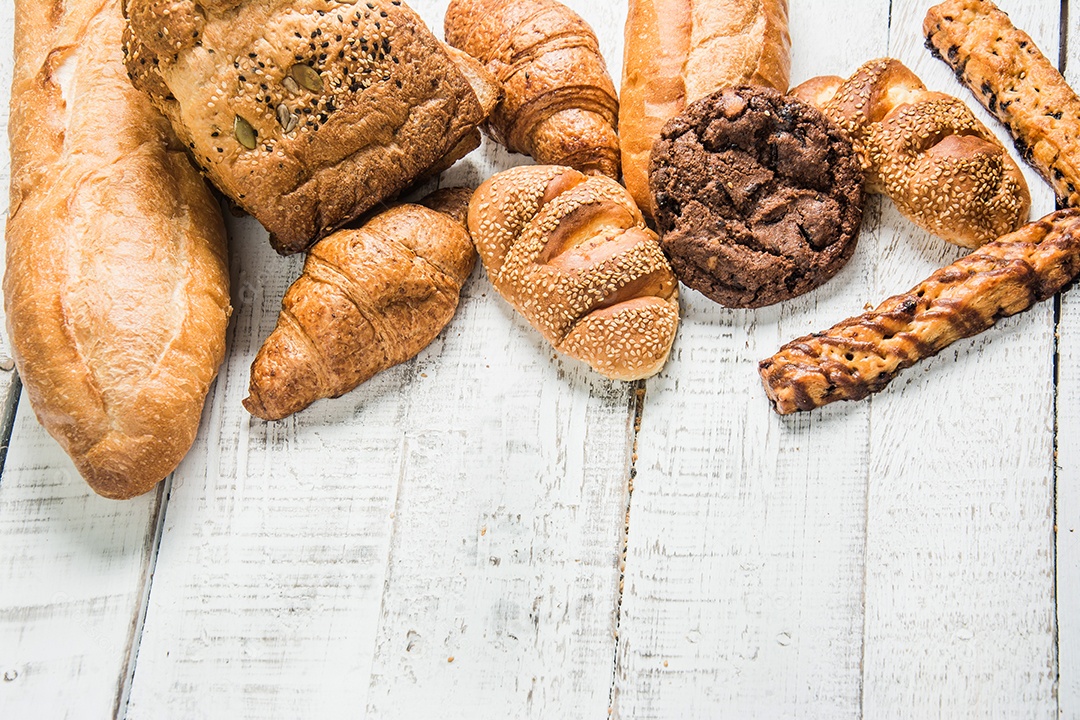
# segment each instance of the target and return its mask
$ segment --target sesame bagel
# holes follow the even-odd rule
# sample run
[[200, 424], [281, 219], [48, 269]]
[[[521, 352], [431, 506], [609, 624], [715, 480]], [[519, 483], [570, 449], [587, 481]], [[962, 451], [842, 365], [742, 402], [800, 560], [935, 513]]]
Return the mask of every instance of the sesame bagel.
[[499, 173], [480, 186], [469, 203], [469, 230], [492, 284], [558, 351], [585, 362], [607, 378], [632, 381], [657, 373], [666, 361], [678, 324], [677, 282], [661, 250], [655, 233], [648, 229], [639, 210], [623, 186], [604, 176], [587, 176], [570, 168], [557, 166], [525, 166]]
[[1021, 171], [999, 141], [960, 100], [945, 94], [928, 91], [918, 77], [896, 59], [885, 58], [867, 62], [848, 80], [834, 77], [813, 78], [792, 90], [791, 94], [817, 107], [843, 128], [852, 139], [864, 166], [866, 191], [889, 195], [903, 215], [930, 233], [961, 246], [975, 248], [1013, 230], [1027, 221], [1030, 209], [1030, 195]]

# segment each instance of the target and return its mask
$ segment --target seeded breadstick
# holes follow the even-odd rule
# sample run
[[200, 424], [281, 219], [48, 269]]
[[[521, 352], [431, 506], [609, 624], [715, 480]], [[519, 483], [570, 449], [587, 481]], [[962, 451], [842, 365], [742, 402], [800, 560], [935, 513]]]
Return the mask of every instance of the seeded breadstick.
[[929, 49], [953, 68], [957, 76], [989, 111], [1008, 127], [1021, 154], [1054, 188], [1061, 206], [1080, 207], [1080, 100], [1055, 67], [1038, 49], [1028, 35], [1013, 26], [1007, 15], [987, 0], [948, 0], [928, 10], [923, 27]]
[[1016, 314], [1055, 294], [1080, 272], [1080, 210], [1070, 209], [1057, 212], [987, 245], [939, 271], [907, 293], [890, 298], [872, 311], [844, 321], [825, 332], [802, 337], [785, 345], [776, 355], [760, 363], [759, 369], [765, 389], [777, 412], [784, 415], [809, 410], [840, 400], [858, 400], [884, 388], [900, 371], [925, 358], [933, 356], [953, 342], [989, 329], [1000, 318]]

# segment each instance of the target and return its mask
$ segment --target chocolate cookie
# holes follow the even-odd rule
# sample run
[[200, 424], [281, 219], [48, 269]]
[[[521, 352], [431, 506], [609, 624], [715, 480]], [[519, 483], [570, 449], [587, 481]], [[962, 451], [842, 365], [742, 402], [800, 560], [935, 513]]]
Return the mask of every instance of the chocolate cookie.
[[650, 185], [655, 198], [662, 245], [681, 281], [728, 307], [760, 307], [798, 296], [827, 281], [848, 261], [855, 247], [863, 206], [862, 173], [851, 143], [838, 127], [815, 108], [765, 87], [725, 88], [694, 103], [666, 124], [652, 151]]

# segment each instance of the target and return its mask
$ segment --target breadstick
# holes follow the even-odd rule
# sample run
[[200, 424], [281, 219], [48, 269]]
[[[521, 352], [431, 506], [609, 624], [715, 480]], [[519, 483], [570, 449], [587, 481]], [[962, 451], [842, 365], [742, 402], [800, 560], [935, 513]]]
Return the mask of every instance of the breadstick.
[[1014, 27], [1007, 15], [987, 0], [949, 0], [929, 9], [923, 27], [929, 49], [953, 68], [959, 78], [988, 110], [1007, 126], [1020, 153], [1054, 188], [1061, 206], [1080, 207], [1080, 100], [1055, 67], [1036, 47], [1030, 36]]
[[843, 321], [827, 331], [806, 336], [786, 344], [779, 352], [758, 365], [765, 389], [777, 412], [783, 415], [814, 409], [839, 400], [859, 400], [884, 388], [901, 370], [936, 354], [956, 340], [977, 334], [993, 326], [998, 319], [1018, 313], [1055, 294], [1080, 272], [1080, 209], [1061, 210], [988, 244], [935, 273], [907, 293], [891, 297], [871, 312]]

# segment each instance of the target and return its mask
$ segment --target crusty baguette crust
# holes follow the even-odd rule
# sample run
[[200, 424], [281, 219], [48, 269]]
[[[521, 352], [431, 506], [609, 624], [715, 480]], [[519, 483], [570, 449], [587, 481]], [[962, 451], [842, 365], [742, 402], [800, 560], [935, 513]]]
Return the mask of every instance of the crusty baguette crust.
[[623, 186], [603, 175], [588, 176], [564, 166], [523, 166], [499, 173], [480, 186], [470, 202], [468, 219], [470, 232], [491, 283], [557, 350], [586, 363], [609, 379], [638, 380], [658, 372], [666, 362], [678, 324], [677, 282], [654, 233], [645, 226], [644, 219]]
[[[175, 468], [194, 440], [206, 393], [224, 354], [224, 335], [230, 310], [224, 227], [218, 205], [159, 115], [127, 79], [120, 43], [123, 26], [119, 0], [74, 0], [61, 4], [35, 0], [17, 0], [15, 30], [16, 55], [10, 122], [12, 175], [4, 286], [8, 328], [19, 373], [39, 422], [60, 442], [95, 492], [119, 499], [145, 493]], [[75, 66], [65, 94], [60, 87], [65, 57]]]
[[1057, 212], [984, 246], [956, 262], [941, 269], [908, 292], [888, 299], [874, 310], [839, 323], [827, 331], [806, 336], [786, 344], [777, 354], [761, 362], [759, 368], [765, 389], [778, 414], [787, 414], [814, 409], [839, 400], [859, 400], [884, 388], [901, 370], [936, 354], [955, 341], [985, 331], [1000, 318], [1019, 313], [1054, 295], [1080, 272], [1080, 209]]
[[998, 140], [958, 98], [928, 90], [915, 74], [895, 58], [882, 58], [866, 62], [847, 80], [830, 76], [810, 79], [792, 90], [790, 94], [819, 108], [851, 137], [864, 169], [866, 190], [888, 195], [903, 215], [930, 233], [964, 247], [975, 248], [1018, 228], [1029, 219], [1030, 195], [1021, 171]]
[[1039, 50], [1029, 35], [1013, 26], [1008, 16], [987, 0], [949, 0], [929, 9], [923, 27], [929, 49], [952, 67], [958, 77], [988, 110], [1007, 126], [1020, 153], [1054, 188], [1060, 206], [1080, 207], [1080, 100], [1056, 68]]
[[286, 292], [276, 328], [264, 343], [252, 365], [249, 397], [242, 402], [251, 414], [267, 420], [283, 419], [320, 399], [342, 395], [383, 370], [412, 358], [432, 342], [454, 315], [464, 283], [475, 264], [476, 254], [465, 227], [467, 208], [472, 191], [463, 187], [435, 193], [417, 204], [403, 204], [377, 214], [358, 229], [342, 229], [312, 246], [301, 275]]
[[790, 74], [790, 47], [787, 0], [630, 0], [626, 25], [619, 122], [624, 184], [646, 217], [653, 218], [653, 203], [649, 192], [648, 173], [651, 149], [665, 123], [695, 101], [723, 87], [748, 84], [764, 85], [786, 93]]

